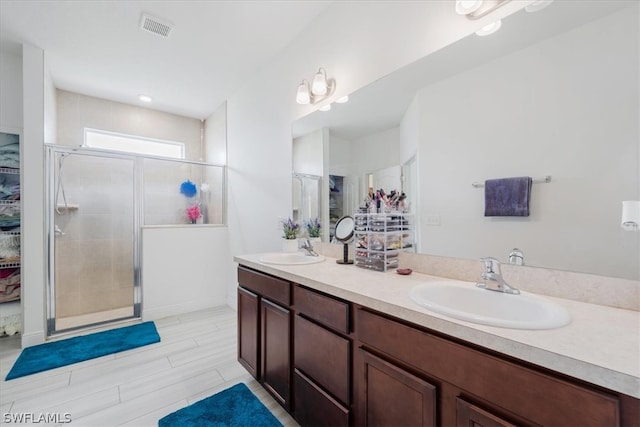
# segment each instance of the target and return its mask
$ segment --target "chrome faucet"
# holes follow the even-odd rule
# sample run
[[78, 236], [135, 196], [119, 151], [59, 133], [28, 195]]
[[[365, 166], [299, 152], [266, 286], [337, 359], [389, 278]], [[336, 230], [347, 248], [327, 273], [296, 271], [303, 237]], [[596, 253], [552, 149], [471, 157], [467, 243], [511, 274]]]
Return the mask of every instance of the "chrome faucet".
[[519, 290], [507, 284], [501, 274], [500, 263], [497, 259], [489, 257], [481, 258], [485, 270], [481, 276], [484, 281], [476, 284], [476, 286], [484, 289], [506, 293], [516, 295], [520, 294]]
[[302, 245], [301, 243], [300, 248], [305, 250], [307, 251], [307, 255], [316, 257], [320, 255], [314, 251], [312, 244], [308, 238], [303, 240], [302, 241]]

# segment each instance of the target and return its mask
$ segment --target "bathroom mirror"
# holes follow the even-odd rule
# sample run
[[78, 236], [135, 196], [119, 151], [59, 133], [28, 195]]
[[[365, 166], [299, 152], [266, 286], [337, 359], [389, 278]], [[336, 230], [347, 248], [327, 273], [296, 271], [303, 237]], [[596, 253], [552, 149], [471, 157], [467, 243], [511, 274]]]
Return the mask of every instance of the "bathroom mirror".
[[352, 241], [354, 234], [355, 224], [354, 220], [352, 216], [344, 216], [336, 222], [335, 229], [335, 239], [342, 243], [344, 248], [343, 255], [343, 259], [335, 260], [339, 264], [353, 264], [355, 261], [348, 259], [348, 244]]
[[[522, 10], [504, 19], [501, 30], [489, 37], [468, 36], [351, 94], [347, 104], [334, 104], [329, 112], [315, 112], [292, 123], [294, 140], [321, 130], [321, 143], [330, 146], [324, 174], [340, 175], [354, 183], [355, 205], [360, 204], [367, 189], [364, 183], [368, 173], [400, 165], [410, 171], [401, 178], [417, 220], [418, 252], [429, 254], [474, 259], [492, 255], [504, 263], [515, 246], [523, 251], [525, 265], [567, 270], [638, 280], [640, 276], [640, 233], [624, 231], [620, 226], [622, 201], [640, 199], [639, 94], [638, 2], [618, 1], [555, 2], [535, 14]], [[533, 184], [530, 217], [483, 217], [484, 191], [471, 185], [488, 179], [515, 176], [545, 177], [551, 175], [551, 182]]]

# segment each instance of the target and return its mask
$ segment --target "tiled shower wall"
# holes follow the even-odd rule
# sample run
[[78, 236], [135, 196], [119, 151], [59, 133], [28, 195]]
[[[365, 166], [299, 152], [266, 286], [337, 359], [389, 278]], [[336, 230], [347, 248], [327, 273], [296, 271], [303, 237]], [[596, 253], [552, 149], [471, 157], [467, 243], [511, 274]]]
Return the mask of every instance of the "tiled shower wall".
[[[126, 160], [70, 155], [64, 160], [63, 181], [68, 203], [77, 207], [61, 215], [55, 214], [55, 221], [65, 234], [56, 237], [56, 315], [60, 318], [131, 306], [133, 299], [133, 162]], [[84, 143], [84, 127], [146, 137], [185, 143], [186, 160], [201, 160], [203, 149], [201, 142], [201, 120], [194, 119], [69, 92], [57, 90], [57, 144], [77, 147]], [[181, 178], [174, 175], [174, 181], [156, 189], [159, 183], [149, 190], [161, 194], [173, 191], [178, 195]], [[149, 210], [154, 209], [151, 198]]]

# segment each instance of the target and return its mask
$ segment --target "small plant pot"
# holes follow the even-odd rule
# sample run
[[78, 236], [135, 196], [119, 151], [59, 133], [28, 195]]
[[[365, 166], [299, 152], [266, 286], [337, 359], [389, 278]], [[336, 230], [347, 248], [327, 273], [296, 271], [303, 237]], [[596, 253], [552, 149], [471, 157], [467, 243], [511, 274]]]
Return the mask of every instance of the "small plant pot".
[[282, 239], [282, 251], [285, 252], [291, 253], [292, 252], [297, 252], [298, 250], [298, 240], [296, 239]]

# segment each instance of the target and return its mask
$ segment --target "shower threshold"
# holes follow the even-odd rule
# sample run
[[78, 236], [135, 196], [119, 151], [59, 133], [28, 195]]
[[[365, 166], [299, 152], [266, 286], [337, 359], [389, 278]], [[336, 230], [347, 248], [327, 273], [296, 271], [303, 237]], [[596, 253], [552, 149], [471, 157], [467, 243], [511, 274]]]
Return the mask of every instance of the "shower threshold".
[[60, 331], [95, 324], [106, 322], [113, 320], [126, 318], [134, 316], [133, 306], [120, 308], [98, 312], [81, 315], [65, 317], [56, 319], [56, 330]]

